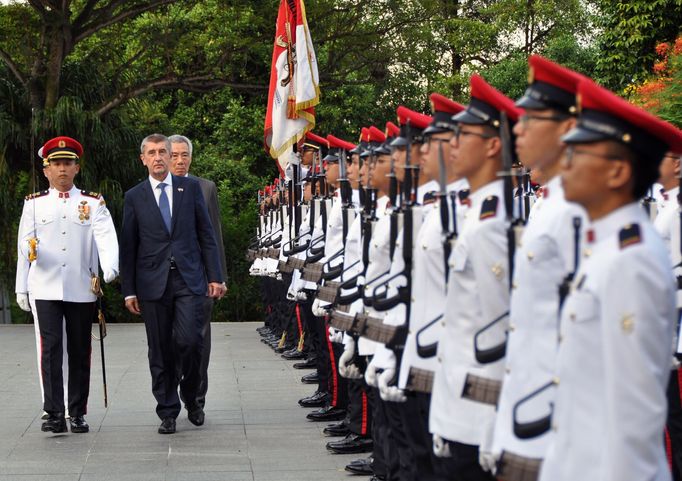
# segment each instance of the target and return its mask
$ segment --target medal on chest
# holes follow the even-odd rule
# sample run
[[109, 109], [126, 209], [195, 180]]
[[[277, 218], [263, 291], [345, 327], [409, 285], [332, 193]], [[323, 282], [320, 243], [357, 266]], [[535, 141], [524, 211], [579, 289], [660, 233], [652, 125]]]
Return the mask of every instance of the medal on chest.
[[85, 220], [90, 220], [90, 207], [87, 202], [88, 201], [82, 200], [78, 206], [79, 218], [82, 224]]

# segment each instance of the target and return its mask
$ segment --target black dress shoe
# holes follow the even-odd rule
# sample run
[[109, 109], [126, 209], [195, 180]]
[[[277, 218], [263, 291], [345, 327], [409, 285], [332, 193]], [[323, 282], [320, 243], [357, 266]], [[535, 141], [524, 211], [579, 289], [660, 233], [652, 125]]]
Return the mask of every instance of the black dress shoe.
[[175, 418], [167, 417], [162, 422], [158, 429], [158, 434], [172, 434], [176, 432], [176, 422]]
[[361, 475], [373, 476], [373, 471], [371, 466], [372, 462], [372, 457], [367, 458], [363, 458], [353, 461], [347, 465], [346, 464], [345, 470], [353, 474]]
[[89, 432], [89, 425], [85, 420], [83, 415], [78, 416], [72, 416], [69, 421], [72, 433], [85, 433]]
[[317, 371], [312, 373], [305, 375], [301, 378], [301, 382], [305, 384], [318, 384], [320, 380], [318, 373], [317, 374]]
[[327, 443], [326, 448], [333, 453], [338, 454], [346, 454], [367, 452], [371, 452], [373, 448], [373, 440], [369, 437], [364, 437], [350, 432], [344, 439]]
[[43, 422], [41, 427], [41, 431], [45, 432], [60, 433], [68, 432], [66, 422], [64, 415], [60, 413], [61, 414], [49, 414], [47, 420]]
[[298, 401], [299, 405], [303, 407], [320, 407], [324, 406], [329, 403], [331, 397], [329, 393], [320, 391], [316, 391], [313, 395], [309, 396]]
[[296, 369], [315, 369], [317, 366], [317, 358], [313, 356], [309, 356], [305, 361], [293, 364], [293, 368]]
[[323, 433], [329, 436], [346, 436], [350, 432], [348, 426], [345, 422], [342, 421], [337, 423], [331, 424], [324, 428]]
[[275, 352], [281, 354], [288, 350], [295, 349], [296, 346], [294, 345], [285, 343], [282, 347], [277, 346], [276, 348], [275, 346]]
[[198, 426], [203, 426], [205, 419], [205, 414], [203, 408], [198, 405], [192, 408], [188, 408], [188, 419], [193, 425]]
[[346, 410], [329, 405], [317, 410], [312, 412], [307, 415], [306, 418], [312, 421], [330, 421], [339, 420], [343, 419], [346, 415]]
[[287, 360], [299, 360], [306, 359], [307, 356], [305, 352], [301, 351], [295, 350], [293, 352], [291, 351], [286, 352], [282, 354], [282, 357]]

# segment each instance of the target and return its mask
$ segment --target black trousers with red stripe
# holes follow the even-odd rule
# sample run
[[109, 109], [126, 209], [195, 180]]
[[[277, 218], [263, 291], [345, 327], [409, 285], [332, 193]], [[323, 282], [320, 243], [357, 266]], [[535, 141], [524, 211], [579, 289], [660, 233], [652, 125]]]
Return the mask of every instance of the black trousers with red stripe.
[[671, 372], [667, 393], [668, 401], [668, 414], [666, 428], [666, 450], [668, 454], [669, 460], [674, 481], [682, 481], [682, 394], [680, 378], [682, 375], [682, 370], [674, 368]]
[[[326, 339], [327, 351], [324, 359], [329, 363], [330, 377], [330, 391], [332, 395], [331, 405], [340, 409], [348, 409], [349, 403], [349, 380], [341, 376], [338, 371], [338, 363], [344, 349], [343, 345], [339, 343], [332, 343], [327, 336]], [[328, 332], [329, 325], [325, 322], [325, 333]]]
[[81, 303], [37, 299], [35, 303], [37, 320], [39, 324], [41, 345], [41, 365], [44, 393], [44, 411], [50, 414], [63, 415], [65, 411], [63, 385], [63, 322], [65, 325], [69, 368], [68, 395], [68, 405], [70, 417], [86, 415], [90, 383], [91, 351], [91, 328], [95, 313], [95, 302]]
[[387, 480], [394, 481], [415, 481], [419, 479], [416, 467], [415, 457], [407, 440], [407, 436], [404, 429], [402, 412], [405, 408], [404, 403], [388, 402], [383, 402], [384, 410], [388, 424], [388, 439], [391, 444], [390, 448], [397, 456], [394, 455], [387, 459]]
[[368, 393], [368, 387], [365, 382], [364, 377], [360, 379], [349, 379], [348, 386], [349, 401], [347, 419], [350, 432], [367, 437], [371, 436], [372, 415], [369, 404]]

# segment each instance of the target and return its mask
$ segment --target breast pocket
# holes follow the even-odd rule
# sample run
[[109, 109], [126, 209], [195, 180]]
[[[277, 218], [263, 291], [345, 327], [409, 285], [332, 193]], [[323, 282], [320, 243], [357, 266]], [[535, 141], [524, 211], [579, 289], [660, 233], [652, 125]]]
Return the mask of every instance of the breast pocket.
[[599, 314], [599, 302], [595, 294], [588, 288], [581, 288], [573, 291], [567, 299], [563, 311], [563, 322], [566, 322], [582, 324], [598, 320]]
[[452, 252], [449, 263], [451, 270], [455, 272], [463, 272], [466, 268], [468, 256], [468, 251], [463, 244], [460, 243], [455, 245], [455, 247]]

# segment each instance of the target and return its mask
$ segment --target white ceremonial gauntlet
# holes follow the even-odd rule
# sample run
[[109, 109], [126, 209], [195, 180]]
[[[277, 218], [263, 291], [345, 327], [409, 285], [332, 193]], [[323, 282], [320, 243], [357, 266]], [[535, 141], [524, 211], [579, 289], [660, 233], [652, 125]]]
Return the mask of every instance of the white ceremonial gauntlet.
[[447, 458], [452, 456], [450, 451], [449, 444], [441, 437], [437, 434], [432, 434], [433, 446], [433, 451], [436, 456], [440, 458]]
[[22, 310], [26, 312], [30, 312], [31, 310], [28, 294], [24, 293], [17, 293], [16, 295], [16, 299], [17, 303]]

